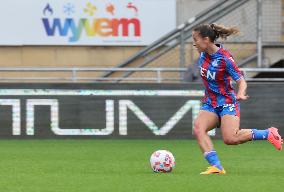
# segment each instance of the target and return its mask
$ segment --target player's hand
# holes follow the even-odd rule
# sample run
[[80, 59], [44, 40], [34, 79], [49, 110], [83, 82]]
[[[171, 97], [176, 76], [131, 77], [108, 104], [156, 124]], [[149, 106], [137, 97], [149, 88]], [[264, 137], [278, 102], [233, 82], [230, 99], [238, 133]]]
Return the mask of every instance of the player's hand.
[[245, 100], [246, 100], [250, 97], [248, 95], [244, 95], [239, 94], [238, 93], [237, 98], [238, 101]]

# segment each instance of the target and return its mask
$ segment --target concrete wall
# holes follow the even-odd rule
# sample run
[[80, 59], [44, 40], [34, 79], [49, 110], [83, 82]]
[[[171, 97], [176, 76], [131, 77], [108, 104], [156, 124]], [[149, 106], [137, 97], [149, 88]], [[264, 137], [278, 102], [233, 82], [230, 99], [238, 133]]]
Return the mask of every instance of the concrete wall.
[[177, 24], [179, 25], [185, 22], [190, 18], [193, 17], [203, 10], [208, 8], [218, 1], [219, 0], [177, 0]]
[[281, 13], [282, 17], [281, 19], [282, 29], [281, 31], [282, 35], [282, 39], [281, 39], [283, 43], [284, 41], [284, 0], [282, 0], [282, 7], [281, 5], [282, 9], [282, 15]]
[[119, 63], [123, 61], [138, 51], [141, 47], [64, 47], [42, 46], [34, 46], [30, 47], [25, 46], [23, 47], [0, 47], [0, 67], [36, 67], [34, 66], [42, 67], [94, 67], [105, 67], [114, 66]]
[[[256, 26], [257, 28], [257, 0], [249, 0], [249, 1], [234, 11], [220, 19], [215, 23], [220, 23], [226, 25], [235, 25], [239, 27], [242, 33], [240, 37], [233, 38], [231, 41], [239, 41], [243, 42], [252, 41], [256, 41], [257, 33]], [[262, 22], [263, 26], [263, 40], [266, 42], [277, 42], [281, 41], [282, 35], [282, 0], [262, 0], [263, 2], [262, 8], [263, 16]], [[219, 0], [177, 0], [177, 23], [181, 24], [187, 21], [187, 20], [203, 10], [206, 9], [218, 1]]]
[[268, 42], [278, 42], [282, 40], [282, 11], [283, 13], [282, 4], [282, 0], [263, 0], [263, 8], [262, 10], [263, 14], [263, 18], [262, 22], [263, 26], [263, 41]]

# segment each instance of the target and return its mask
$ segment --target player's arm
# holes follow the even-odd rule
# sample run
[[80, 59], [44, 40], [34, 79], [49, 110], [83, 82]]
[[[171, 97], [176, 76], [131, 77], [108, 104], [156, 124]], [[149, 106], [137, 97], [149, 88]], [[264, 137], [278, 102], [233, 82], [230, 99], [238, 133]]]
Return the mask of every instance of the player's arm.
[[247, 88], [247, 84], [244, 78], [243, 77], [237, 81], [238, 88], [237, 99], [238, 100], [245, 100], [249, 98], [249, 97], [246, 93]]
[[238, 87], [237, 100], [244, 100], [248, 99], [248, 97], [246, 93], [247, 88], [247, 84], [240, 70], [236, 64], [233, 58], [231, 56], [230, 58], [226, 59], [226, 69], [227, 71], [233, 79], [233, 80], [237, 82]]

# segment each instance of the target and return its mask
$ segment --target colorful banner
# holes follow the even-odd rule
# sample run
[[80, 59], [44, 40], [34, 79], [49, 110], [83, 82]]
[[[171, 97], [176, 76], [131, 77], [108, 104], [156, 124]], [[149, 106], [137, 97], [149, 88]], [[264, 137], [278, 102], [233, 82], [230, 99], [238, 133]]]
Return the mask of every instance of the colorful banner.
[[176, 27], [176, 4], [175, 0], [85, 0], [27, 0], [23, 1], [11, 0], [1, 2], [0, 21], [3, 27], [1, 31], [0, 45], [147, 45], [164, 35]]

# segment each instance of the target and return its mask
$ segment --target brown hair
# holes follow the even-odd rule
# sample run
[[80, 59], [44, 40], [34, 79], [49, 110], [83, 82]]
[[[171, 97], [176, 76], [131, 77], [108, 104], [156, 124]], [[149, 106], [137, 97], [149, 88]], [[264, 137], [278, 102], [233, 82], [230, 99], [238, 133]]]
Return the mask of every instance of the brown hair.
[[215, 42], [219, 37], [226, 40], [228, 36], [237, 34], [239, 33], [239, 29], [235, 27], [226, 27], [223, 25], [219, 25], [214, 23], [212, 24], [204, 24], [200, 25], [195, 28], [194, 27], [194, 31], [198, 31], [202, 37], [207, 37], [213, 42]]

